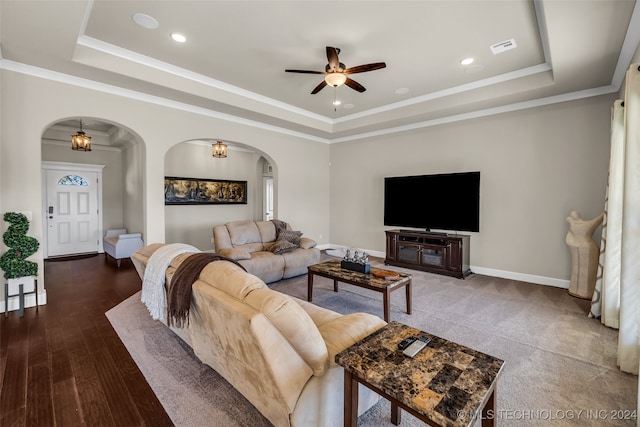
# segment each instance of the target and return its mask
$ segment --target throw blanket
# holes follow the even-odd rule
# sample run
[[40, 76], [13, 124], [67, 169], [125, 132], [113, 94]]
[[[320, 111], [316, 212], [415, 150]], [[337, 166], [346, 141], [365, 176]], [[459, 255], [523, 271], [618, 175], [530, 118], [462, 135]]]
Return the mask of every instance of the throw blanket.
[[141, 295], [141, 300], [147, 307], [153, 319], [166, 322], [167, 306], [166, 293], [164, 288], [165, 284], [165, 276], [166, 270], [174, 257], [187, 252], [200, 252], [200, 250], [190, 245], [178, 243], [164, 245], [158, 249], [150, 256], [145, 269]]
[[244, 267], [236, 261], [215, 253], [198, 253], [190, 256], [183, 261], [177, 269], [171, 280], [171, 284], [168, 293], [168, 326], [172, 325], [181, 328], [189, 325], [189, 311], [191, 303], [192, 287], [193, 283], [198, 279], [202, 269], [211, 262], [221, 260], [229, 261], [239, 266], [246, 271]]
[[276, 238], [278, 237], [281, 231], [285, 231], [287, 227], [287, 223], [283, 221], [275, 219], [270, 221], [274, 222], [273, 223], [275, 227], [276, 233]]

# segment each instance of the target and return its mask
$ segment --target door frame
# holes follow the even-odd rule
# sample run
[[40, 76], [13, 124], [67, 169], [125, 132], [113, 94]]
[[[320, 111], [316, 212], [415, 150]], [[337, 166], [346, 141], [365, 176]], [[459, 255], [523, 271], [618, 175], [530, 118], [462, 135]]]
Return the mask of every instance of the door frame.
[[103, 242], [103, 220], [102, 197], [103, 193], [102, 188], [102, 173], [105, 165], [91, 164], [82, 164], [66, 162], [41, 161], [42, 185], [41, 193], [43, 214], [42, 219], [43, 258], [48, 260], [48, 229], [47, 221], [48, 213], [46, 212], [48, 204], [47, 197], [47, 170], [53, 170], [74, 172], [78, 171], [83, 172], [92, 172], [97, 173], [98, 178], [97, 189], [97, 200], [98, 216], [97, 220], [98, 236], [98, 253], [104, 253]]
[[[269, 199], [272, 205], [271, 208], [272, 219], [276, 218], [275, 217], [275, 203], [274, 196], [275, 198], [274, 189], [274, 180], [272, 176], [263, 176], [262, 181], [263, 179], [263, 201], [262, 206], [263, 204], [262, 221], [268, 221], [266, 213], [268, 205]], [[268, 182], [271, 181], [270, 192], [272, 194], [268, 194], [269, 190]]]

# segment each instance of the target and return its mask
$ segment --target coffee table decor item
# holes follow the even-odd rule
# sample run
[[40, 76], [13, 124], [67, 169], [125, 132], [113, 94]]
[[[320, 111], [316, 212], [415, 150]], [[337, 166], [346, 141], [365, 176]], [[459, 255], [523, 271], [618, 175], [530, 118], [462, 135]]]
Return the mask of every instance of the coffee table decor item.
[[[480, 418], [483, 426], [495, 425], [496, 411], [496, 387], [504, 364], [502, 360], [398, 322], [394, 321], [336, 355], [335, 362], [344, 368], [345, 382], [345, 426], [357, 426], [358, 383], [365, 385], [391, 402], [391, 421], [395, 426], [401, 422], [401, 408], [430, 425], [457, 427], [467, 427]], [[404, 344], [414, 339], [428, 341], [428, 345], [412, 356], [406, 354]]]
[[341, 268], [347, 269], [358, 272], [363, 273], [370, 273], [370, 266], [368, 258], [368, 254], [366, 252], [362, 252], [362, 254], [356, 249], [352, 257], [351, 251], [347, 249], [344, 257], [341, 263]]
[[394, 271], [387, 270], [381, 269], [375, 269], [370, 273], [377, 277], [386, 279], [387, 280], [394, 280], [399, 278], [399, 273]]

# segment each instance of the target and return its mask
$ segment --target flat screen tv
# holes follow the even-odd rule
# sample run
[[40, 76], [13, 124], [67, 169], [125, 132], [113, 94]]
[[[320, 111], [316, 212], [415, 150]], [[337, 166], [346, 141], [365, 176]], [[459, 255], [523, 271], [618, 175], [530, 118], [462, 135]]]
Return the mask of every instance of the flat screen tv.
[[455, 173], [392, 177], [385, 177], [384, 196], [384, 225], [424, 229], [428, 231], [433, 230], [463, 231], [479, 232], [480, 192], [480, 172]]

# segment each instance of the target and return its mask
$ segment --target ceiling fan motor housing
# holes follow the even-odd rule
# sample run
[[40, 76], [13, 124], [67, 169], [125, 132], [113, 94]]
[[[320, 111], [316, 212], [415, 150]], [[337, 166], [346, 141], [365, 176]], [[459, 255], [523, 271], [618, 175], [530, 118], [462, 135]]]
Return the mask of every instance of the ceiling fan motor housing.
[[344, 64], [340, 62], [337, 70], [332, 70], [331, 65], [332, 64], [328, 64], [325, 66], [325, 70], [327, 73], [336, 72], [343, 72], [346, 68], [345, 64]]

